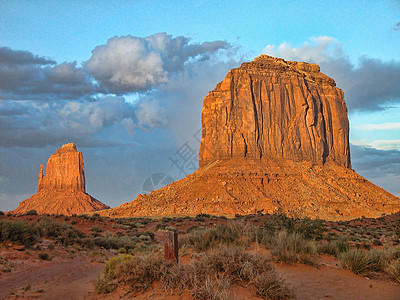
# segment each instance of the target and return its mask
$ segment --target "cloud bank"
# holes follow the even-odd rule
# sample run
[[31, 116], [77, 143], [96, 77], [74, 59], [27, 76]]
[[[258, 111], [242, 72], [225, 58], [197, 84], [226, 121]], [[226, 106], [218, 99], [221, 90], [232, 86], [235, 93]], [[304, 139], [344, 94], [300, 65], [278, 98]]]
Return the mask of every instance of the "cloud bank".
[[[47, 145], [56, 145], [71, 140], [93, 147], [127, 143], [138, 129], [148, 132], [156, 128], [165, 128], [171, 120], [186, 119], [182, 109], [192, 110], [193, 96], [200, 103], [215, 76], [210, 76], [202, 82], [195, 82], [196, 75], [188, 76], [183, 74], [198, 72], [198, 65], [205, 70], [219, 63], [223, 65], [222, 71], [226, 72], [230, 65], [218, 56], [225, 58], [227, 51], [232, 51], [232, 46], [225, 41], [215, 41], [199, 43], [191, 43], [189, 38], [181, 36], [173, 37], [164, 33], [158, 33], [144, 38], [131, 36], [114, 37], [108, 40], [106, 44], [95, 47], [90, 58], [79, 67], [76, 62], [64, 62], [59, 64], [51, 59], [33, 54], [28, 51], [13, 50], [6, 47], [0, 47], [0, 147], [43, 147]], [[185, 86], [198, 84], [202, 94], [190, 94], [190, 88], [186, 87], [187, 95], [182, 95], [182, 90], [172, 90], [164, 86]], [[129, 95], [135, 95], [135, 101], [128, 101]], [[115, 134], [121, 129], [126, 133]], [[217, 76], [221, 73], [215, 72]]]
[[197, 57], [200, 60], [206, 60], [218, 50], [230, 47], [230, 45], [225, 41], [204, 42], [200, 44], [190, 44], [190, 39], [182, 36], [174, 37], [165, 33], [159, 33], [143, 38], [130, 36], [118, 37], [114, 37], [108, 40], [106, 45], [97, 46], [92, 52], [92, 56], [84, 65], [85, 71], [96, 79], [102, 89], [110, 93], [121, 94], [132, 92], [143, 92], [158, 86], [160, 84], [168, 82], [168, 76], [172, 73], [177, 72], [182, 70], [184, 65], [189, 59]]

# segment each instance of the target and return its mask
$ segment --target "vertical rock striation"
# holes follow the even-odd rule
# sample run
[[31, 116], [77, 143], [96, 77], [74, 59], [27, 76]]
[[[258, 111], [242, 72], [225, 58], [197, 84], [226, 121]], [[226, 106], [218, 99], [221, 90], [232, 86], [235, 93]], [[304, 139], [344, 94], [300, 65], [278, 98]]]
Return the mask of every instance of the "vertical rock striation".
[[46, 176], [43, 172], [43, 165], [40, 165], [38, 184], [38, 192], [30, 198], [25, 200], [20, 203], [17, 209], [12, 212], [17, 213], [24, 213], [30, 210], [35, 210], [40, 214], [65, 214], [67, 215], [75, 213], [77, 214], [87, 212], [100, 210], [110, 208], [86, 193], [85, 186], [84, 163], [82, 152], [77, 151], [75, 144], [69, 143], [58, 149], [56, 153], [51, 155], [46, 166]]
[[349, 137], [349, 123], [347, 117], [347, 111], [342, 91], [336, 87], [334, 80], [321, 73], [318, 65], [299, 62], [288, 62], [278, 58], [263, 55], [248, 63], [244, 63], [241, 67], [229, 71], [226, 77], [204, 100], [202, 114], [202, 138], [199, 155], [199, 163], [201, 167], [219, 159], [272, 157], [302, 161], [308, 161], [323, 164], [329, 156], [342, 166], [350, 168]]

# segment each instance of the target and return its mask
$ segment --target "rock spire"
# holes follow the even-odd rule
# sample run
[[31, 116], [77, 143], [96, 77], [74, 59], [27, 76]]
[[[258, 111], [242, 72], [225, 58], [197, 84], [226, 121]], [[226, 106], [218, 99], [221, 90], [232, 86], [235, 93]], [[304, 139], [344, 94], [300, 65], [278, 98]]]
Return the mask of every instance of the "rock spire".
[[24, 213], [30, 210], [35, 210], [40, 214], [63, 214], [68, 215], [100, 210], [110, 208], [86, 193], [85, 186], [84, 163], [82, 152], [78, 151], [75, 144], [70, 143], [58, 148], [56, 153], [51, 155], [46, 166], [46, 176], [43, 172], [43, 165], [40, 165], [38, 184], [38, 192], [30, 198], [25, 200], [20, 203], [17, 209], [12, 212], [16, 213]]

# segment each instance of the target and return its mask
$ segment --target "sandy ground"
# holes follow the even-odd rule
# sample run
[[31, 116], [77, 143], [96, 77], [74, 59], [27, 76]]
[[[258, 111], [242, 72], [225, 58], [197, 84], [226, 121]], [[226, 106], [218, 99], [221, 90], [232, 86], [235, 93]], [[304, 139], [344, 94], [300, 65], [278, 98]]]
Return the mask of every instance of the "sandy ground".
[[[35, 262], [31, 264], [25, 263], [14, 271], [10, 273], [4, 273], [0, 275], [0, 299], [18, 299], [22, 298], [27, 299], [88, 299], [88, 292], [94, 290], [93, 283], [102, 272], [104, 268], [104, 263], [91, 262], [88, 257], [80, 256], [65, 261]], [[30, 285], [29, 290], [25, 291], [22, 289]]]
[[[77, 256], [73, 258], [46, 262], [39, 261], [21, 264], [11, 273], [1, 273], [0, 278], [0, 298], [5, 299], [109, 299], [117, 299], [121, 296], [126, 299], [190, 299], [190, 293], [185, 292], [180, 295], [166, 295], [158, 282], [144, 294], [124, 296], [124, 292], [120, 291], [109, 295], [97, 295], [93, 293], [93, 283], [102, 272], [105, 263], [93, 262], [86, 256]], [[350, 271], [341, 269], [335, 259], [331, 257], [323, 257], [319, 268], [301, 264], [292, 265], [280, 263], [275, 264], [278, 272], [285, 279], [296, 299], [389, 299], [400, 299], [400, 285], [389, 281], [383, 274], [376, 274], [374, 279], [356, 275]], [[232, 299], [257, 299], [244, 287], [236, 287], [231, 291]], [[32, 285], [28, 291], [21, 290], [28, 285]]]

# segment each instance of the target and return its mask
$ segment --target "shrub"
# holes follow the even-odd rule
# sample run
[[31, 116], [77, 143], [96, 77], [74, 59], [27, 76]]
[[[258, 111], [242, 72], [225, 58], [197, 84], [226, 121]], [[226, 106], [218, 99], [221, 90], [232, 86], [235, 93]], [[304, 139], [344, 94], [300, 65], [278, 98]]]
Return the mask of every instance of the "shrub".
[[280, 231], [275, 233], [269, 241], [267, 240], [266, 246], [272, 248], [271, 254], [275, 256], [279, 261], [283, 261], [289, 263], [293, 263], [299, 261], [298, 254], [305, 254], [309, 255], [307, 260], [310, 260], [310, 257], [316, 254], [316, 246], [312, 240], [308, 240], [304, 238], [301, 234], [294, 232], [291, 233], [285, 230]]
[[129, 254], [119, 254], [119, 255], [112, 258], [108, 261], [103, 272], [105, 280], [106, 279], [113, 279], [115, 278], [115, 274], [114, 272], [116, 268], [116, 266], [124, 261], [130, 260], [133, 256]]
[[119, 282], [129, 284], [133, 291], [139, 291], [146, 290], [152, 283], [160, 278], [161, 272], [164, 262], [163, 258], [159, 255], [149, 255], [147, 256], [134, 256], [129, 259], [125, 260], [115, 266], [117, 266], [113, 271]]
[[294, 231], [295, 227], [294, 219], [287, 217], [285, 214], [281, 213], [280, 214], [272, 215], [264, 222], [264, 229], [268, 232], [266, 233], [272, 234], [278, 231], [285, 230], [290, 233]]
[[180, 246], [186, 246], [193, 247], [195, 251], [205, 251], [211, 248], [217, 247], [221, 245], [247, 245], [248, 242], [240, 238], [244, 235], [248, 235], [250, 227], [241, 222], [228, 222], [230, 223], [218, 225], [217, 227], [201, 230], [195, 230], [193, 231], [185, 237], [181, 239]]
[[76, 243], [81, 243], [81, 241], [86, 235], [81, 231], [72, 226], [65, 223], [60, 223], [56, 222], [45, 216], [38, 219], [38, 227], [41, 235], [49, 238], [53, 238], [64, 246], [67, 246]]
[[197, 217], [194, 218], [209, 218], [212, 216], [209, 214], [201, 213], [195, 216]]
[[368, 272], [373, 271], [380, 271], [384, 269], [385, 264], [384, 253], [381, 251], [376, 250], [368, 251], [360, 249], [350, 249], [341, 255], [341, 262], [343, 267], [351, 270], [356, 274], [362, 275]]
[[6, 214], [2, 211], [0, 211], [0, 216], [2, 216]]
[[38, 257], [42, 260], [51, 260], [51, 259], [48, 253], [42, 252], [38, 254]]
[[165, 227], [164, 230], [176, 232], [178, 230], [174, 227], [169, 225]]
[[264, 256], [257, 254], [249, 254], [239, 247], [223, 247], [210, 253], [206, 253], [186, 265], [181, 265], [171, 262], [165, 262], [160, 255], [134, 256], [117, 256], [108, 262], [104, 271], [104, 280], [99, 279], [95, 284], [96, 290], [106, 292], [115, 284], [128, 284], [133, 292], [145, 290], [156, 280], [160, 280], [166, 290], [172, 291], [176, 290], [181, 291], [185, 289], [190, 290], [194, 298], [203, 299], [229, 299], [228, 288], [236, 282], [254, 285], [256, 294], [264, 298], [282, 299], [291, 295], [281, 278], [277, 276], [273, 267]]
[[37, 215], [37, 211], [33, 209], [28, 211], [27, 210], [26, 215]]
[[400, 283], [400, 257], [399, 259], [391, 261], [386, 270], [392, 280]]
[[192, 296], [196, 299], [231, 299], [231, 298], [228, 292], [228, 288], [230, 287], [231, 283], [228, 277], [223, 275], [217, 275], [215, 276], [207, 275], [204, 281], [197, 281], [195, 285], [193, 286], [192, 291]]
[[117, 286], [118, 285], [114, 282], [111, 282], [111, 281], [105, 278], [100, 278], [100, 276], [98, 276], [97, 279], [98, 280], [94, 282], [95, 292], [98, 294], [107, 294], [113, 291], [114, 291]]
[[0, 241], [8, 240], [11, 241], [19, 242], [26, 246], [32, 246], [39, 238], [39, 233], [36, 227], [26, 222], [21, 221], [7, 220], [0, 220]]
[[349, 244], [345, 238], [339, 237], [334, 243], [337, 249], [338, 256], [341, 253], [348, 251], [350, 249], [350, 245]]
[[265, 299], [283, 299], [287, 298], [291, 295], [284, 284], [283, 279], [280, 278], [270, 273], [263, 273], [255, 276], [252, 281], [256, 289], [256, 294], [261, 297]]
[[322, 241], [324, 242], [320, 242], [317, 247], [317, 252], [321, 254], [325, 254], [332, 255], [336, 256], [338, 253], [338, 249], [335, 242], [331, 241], [325, 242], [327, 241]]
[[125, 236], [120, 237], [116, 236], [112, 236], [108, 237], [98, 236], [100, 237], [90, 238], [86, 238], [81, 240], [81, 244], [86, 246], [90, 248], [92, 248], [95, 246], [103, 247], [106, 249], [115, 249], [117, 250], [121, 248], [131, 249], [135, 248], [136, 244], [136, 238]]
[[98, 226], [97, 225], [92, 227], [91, 226], [90, 231], [97, 233], [103, 232], [102, 231], [102, 229]]
[[318, 219], [312, 220], [308, 218], [304, 218], [306, 219], [299, 220], [297, 226], [296, 231], [304, 236], [304, 238], [308, 239], [321, 240], [323, 237], [325, 231], [327, 231], [325, 223], [322, 220]]

